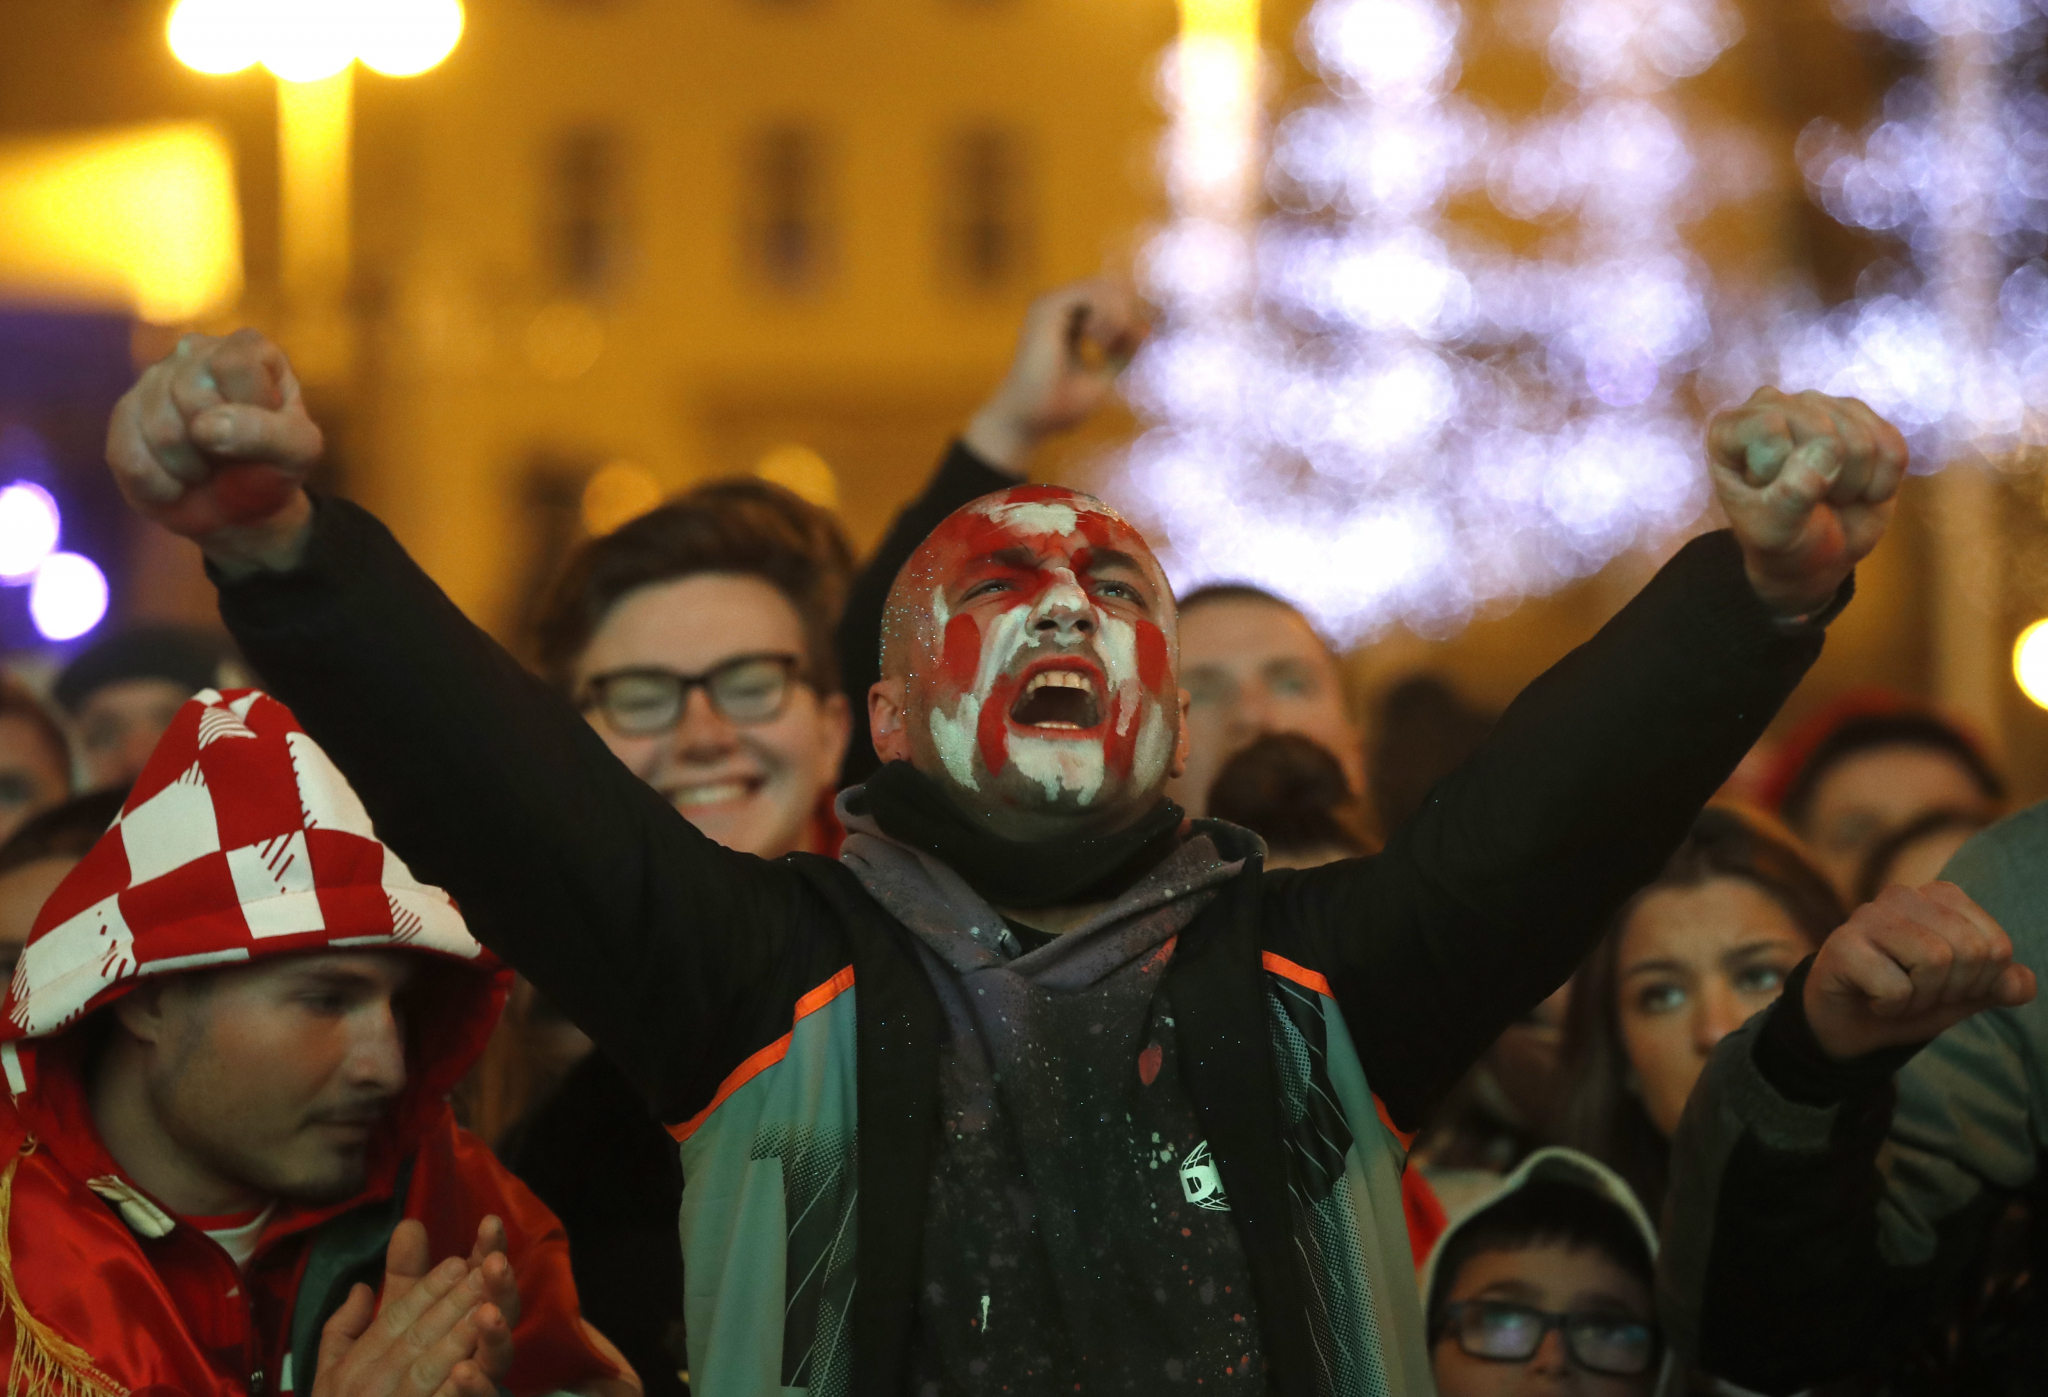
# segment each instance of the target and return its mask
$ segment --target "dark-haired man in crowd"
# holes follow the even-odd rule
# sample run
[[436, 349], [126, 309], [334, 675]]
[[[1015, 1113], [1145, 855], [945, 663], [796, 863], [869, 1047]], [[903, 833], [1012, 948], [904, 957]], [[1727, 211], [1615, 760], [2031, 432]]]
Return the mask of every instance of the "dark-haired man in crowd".
[[1886, 840], [1932, 814], [1945, 813], [1982, 822], [1995, 818], [2006, 798], [2005, 782], [1978, 742], [1955, 723], [1928, 706], [1899, 695], [1878, 691], [1851, 695], [1805, 724], [1789, 743], [1765, 794], [1848, 902], [1855, 906], [1870, 854]]
[[1765, 391], [1712, 428], [1713, 479], [1735, 527], [1692, 542], [1598, 636], [1525, 691], [1492, 738], [1378, 857], [1265, 874], [1253, 840], [1220, 822], [1188, 825], [1162, 792], [1186, 754], [1172, 596], [1146, 542], [1100, 501], [1052, 487], [1015, 488], [956, 511], [920, 548], [892, 588], [869, 726], [885, 765], [839, 804], [851, 834], [841, 859], [760, 860], [715, 846], [613, 760], [577, 713], [466, 622], [367, 513], [302, 490], [322, 443], [281, 352], [249, 333], [190, 338], [122, 400], [110, 432], [110, 460], [131, 503], [208, 552], [231, 631], [354, 781], [398, 848], [461, 896], [475, 926], [616, 1056], [682, 1144], [691, 1377], [709, 1397], [823, 1385], [866, 1392], [1144, 1390], [1179, 1381], [1226, 1393], [1424, 1392], [1431, 1380], [1399, 1188], [1403, 1137], [1500, 1028], [1563, 981], [1607, 916], [1658, 867], [1814, 658], [1855, 563], [1881, 538], [1907, 458], [1901, 437], [1856, 402]]
[[1225, 583], [1198, 588], [1178, 600], [1181, 676], [1190, 698], [1186, 723], [1189, 751], [1186, 770], [1168, 785], [1169, 796], [1196, 816], [1205, 813], [1211, 787], [1228, 760], [1262, 735], [1291, 732], [1313, 740], [1338, 758], [1352, 794], [1362, 800], [1366, 793], [1363, 731], [1346, 702], [1340, 663], [1333, 648], [1297, 607], [1266, 591], [1244, 584]]
[[70, 717], [76, 737], [85, 791], [122, 787], [133, 781], [181, 705], [198, 690], [239, 682], [228, 648], [219, 638], [183, 626], [145, 625], [117, 631], [94, 641], [69, 662], [52, 687], [55, 699]]
[[7, 1391], [101, 1397], [141, 1391], [200, 1397], [487, 1397], [573, 1390], [594, 1397], [631, 1397], [639, 1389], [612, 1349], [580, 1319], [559, 1226], [476, 1141], [455, 1128], [445, 1094], [483, 1045], [502, 997], [505, 974], [471, 937], [445, 892], [420, 884], [378, 838], [350, 787], [280, 704], [259, 693], [204, 691], [180, 709], [109, 829], [48, 897], [12, 978], [0, 1022], [0, 1284]]

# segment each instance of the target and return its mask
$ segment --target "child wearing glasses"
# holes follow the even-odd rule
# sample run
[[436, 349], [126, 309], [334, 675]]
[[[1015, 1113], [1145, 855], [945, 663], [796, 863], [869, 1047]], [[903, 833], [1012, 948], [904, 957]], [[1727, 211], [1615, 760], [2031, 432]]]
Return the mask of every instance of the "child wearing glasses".
[[1663, 1352], [1653, 1307], [1655, 1229], [1625, 1183], [1611, 1171], [1578, 1151], [1550, 1147], [1538, 1152], [1442, 1234], [1423, 1271], [1432, 1367], [1440, 1397], [1516, 1397], [1520, 1394], [1582, 1394], [1586, 1397], [1645, 1397], [1659, 1390]]

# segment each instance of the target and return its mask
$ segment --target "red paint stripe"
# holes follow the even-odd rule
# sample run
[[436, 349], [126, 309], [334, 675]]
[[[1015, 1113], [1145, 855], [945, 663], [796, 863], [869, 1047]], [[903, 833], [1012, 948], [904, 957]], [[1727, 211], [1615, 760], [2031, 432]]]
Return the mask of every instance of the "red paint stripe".
[[854, 985], [854, 968], [849, 964], [828, 980], [804, 994], [796, 1003], [792, 1018], [792, 1030], [745, 1059], [723, 1082], [708, 1105], [684, 1123], [667, 1127], [678, 1143], [689, 1139], [722, 1104], [757, 1075], [786, 1058], [796, 1022], [824, 1007]]
[[1265, 969], [1326, 997], [1335, 998], [1329, 983], [1322, 974], [1310, 970], [1272, 952], [1262, 952], [1262, 961]]

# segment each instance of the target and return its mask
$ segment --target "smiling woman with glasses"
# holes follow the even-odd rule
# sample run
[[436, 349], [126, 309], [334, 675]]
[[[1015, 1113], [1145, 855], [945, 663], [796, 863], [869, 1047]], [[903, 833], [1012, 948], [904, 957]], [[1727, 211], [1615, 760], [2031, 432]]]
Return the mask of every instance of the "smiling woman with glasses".
[[1535, 1152], [1490, 1198], [1455, 1222], [1439, 1240], [1424, 1272], [1433, 1370], [1440, 1397], [1516, 1397], [1570, 1393], [1593, 1397], [1647, 1397], [1657, 1389], [1665, 1355], [1653, 1309], [1654, 1230], [1620, 1177], [1578, 1152], [1552, 1148]]

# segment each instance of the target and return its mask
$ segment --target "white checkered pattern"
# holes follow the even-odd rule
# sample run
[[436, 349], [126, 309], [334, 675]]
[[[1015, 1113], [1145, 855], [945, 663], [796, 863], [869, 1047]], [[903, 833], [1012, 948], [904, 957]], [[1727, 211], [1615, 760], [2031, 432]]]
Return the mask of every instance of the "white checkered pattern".
[[418, 882], [401, 859], [378, 840], [361, 801], [320, 747], [304, 733], [284, 706], [253, 690], [226, 695], [207, 689], [187, 703], [166, 733], [114, 824], [45, 904], [8, 988], [0, 1040], [37, 1037], [58, 1030], [115, 996], [139, 977], [284, 953], [397, 945], [472, 962], [482, 953], [446, 893]]

